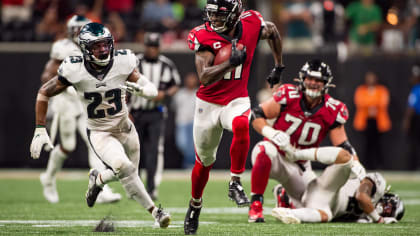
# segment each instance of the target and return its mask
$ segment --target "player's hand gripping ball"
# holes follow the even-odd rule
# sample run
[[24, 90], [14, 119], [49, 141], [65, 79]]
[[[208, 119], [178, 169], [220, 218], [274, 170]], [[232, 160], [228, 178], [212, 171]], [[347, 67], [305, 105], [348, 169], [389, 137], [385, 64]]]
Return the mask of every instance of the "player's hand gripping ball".
[[[232, 44], [228, 44], [221, 48], [216, 55], [214, 59], [213, 65], [218, 65], [228, 60], [229, 60], [231, 65], [236, 67], [237, 66], [245, 62], [246, 56], [246, 48], [243, 44], [239, 43], [238, 44], [236, 39], [232, 41]], [[232, 52], [233, 49], [233, 54]]]

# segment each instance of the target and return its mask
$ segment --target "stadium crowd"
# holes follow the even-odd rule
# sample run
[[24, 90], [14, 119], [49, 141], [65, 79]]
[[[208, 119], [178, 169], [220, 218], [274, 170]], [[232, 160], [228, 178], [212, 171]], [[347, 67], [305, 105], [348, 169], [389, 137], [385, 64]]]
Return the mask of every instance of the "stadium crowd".
[[[276, 24], [285, 40], [284, 47], [286, 51], [312, 51], [326, 48], [348, 46], [350, 52], [355, 51], [370, 53], [377, 48], [392, 52], [397, 52], [403, 50], [420, 50], [420, 0], [396, 0], [392, 1], [376, 0], [319, 0], [315, 1], [301, 0], [256, 1], [249, 0], [244, 2], [247, 7], [257, 9]], [[94, 22], [102, 23], [110, 29], [117, 42], [143, 42], [143, 36], [145, 32], [150, 31], [162, 33], [163, 37], [163, 47], [186, 47], [185, 40], [190, 29], [202, 23], [203, 15], [202, 10], [205, 6], [206, 0], [74, 0], [70, 1], [60, 0], [1, 0], [1, 10], [0, 41], [7, 42], [26, 41], [49, 42], [65, 36], [65, 23], [73, 14], [84, 15]]]

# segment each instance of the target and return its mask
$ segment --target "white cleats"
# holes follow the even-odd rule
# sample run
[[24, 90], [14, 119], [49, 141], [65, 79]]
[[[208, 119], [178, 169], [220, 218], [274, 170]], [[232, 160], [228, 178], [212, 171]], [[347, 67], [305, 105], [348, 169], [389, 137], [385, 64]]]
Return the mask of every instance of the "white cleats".
[[163, 210], [160, 205], [159, 205], [158, 209], [156, 206], [152, 213], [152, 215], [155, 219], [155, 223], [154, 225], [155, 227], [159, 226], [161, 228], [167, 228], [169, 225], [171, 221], [171, 217], [169, 213], [164, 211]]
[[104, 190], [100, 192], [96, 200], [96, 203], [101, 203], [99, 204], [108, 203], [112, 203], [120, 201], [122, 197], [121, 196], [119, 193], [115, 193], [111, 191], [113, 190], [107, 185], [105, 185], [103, 189]]
[[271, 214], [274, 217], [285, 224], [299, 224], [301, 223], [300, 219], [296, 217], [291, 213], [289, 208], [285, 208], [277, 207], [278, 208], [273, 208]]
[[40, 181], [42, 185], [43, 189], [43, 194], [46, 200], [51, 203], [57, 203], [59, 202], [59, 198], [58, 193], [56, 187], [56, 181], [54, 176], [54, 178], [50, 178], [45, 172], [40, 174]]

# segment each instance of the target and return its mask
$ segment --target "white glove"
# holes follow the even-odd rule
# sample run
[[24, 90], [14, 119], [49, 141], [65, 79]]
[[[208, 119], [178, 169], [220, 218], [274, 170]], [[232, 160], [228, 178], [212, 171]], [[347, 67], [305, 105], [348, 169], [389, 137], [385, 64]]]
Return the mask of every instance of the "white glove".
[[353, 161], [352, 164], [353, 162], [351, 169], [350, 178], [358, 178], [361, 182], [366, 176], [366, 171], [364, 167], [363, 167], [359, 161]]
[[286, 133], [280, 130], [276, 130], [271, 127], [267, 126], [264, 126], [262, 130], [262, 135], [269, 139], [275, 144], [282, 150], [286, 152], [286, 157], [291, 160], [293, 159], [295, 149], [290, 143], [290, 136]]
[[120, 88], [137, 96], [143, 96], [143, 88], [141, 88], [139, 84], [133, 82], [127, 81], [126, 80], [125, 85], [120, 85]]
[[388, 224], [397, 223], [397, 220], [393, 217], [383, 217], [383, 222], [379, 222], [381, 223]]
[[34, 136], [32, 140], [30, 148], [31, 156], [32, 158], [37, 159], [39, 158], [41, 151], [44, 145], [47, 144], [51, 149], [54, 147], [48, 135], [47, 131], [45, 127], [40, 127], [35, 129]]

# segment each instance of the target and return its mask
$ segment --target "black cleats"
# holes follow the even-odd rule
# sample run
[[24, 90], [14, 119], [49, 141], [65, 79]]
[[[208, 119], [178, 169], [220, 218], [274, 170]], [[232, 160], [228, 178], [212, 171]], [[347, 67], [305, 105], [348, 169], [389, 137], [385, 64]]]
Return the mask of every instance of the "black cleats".
[[191, 202], [190, 202], [188, 210], [185, 218], [184, 225], [184, 231], [185, 235], [195, 235], [197, 231], [199, 224], [199, 217], [201, 210], [202, 207], [201, 206], [197, 207], [198, 206], [193, 206]]
[[99, 193], [102, 191], [102, 188], [96, 185], [96, 180], [99, 173], [96, 169], [91, 169], [91, 170], [89, 173], [89, 178], [88, 189], [86, 193], [86, 198], [87, 204], [89, 207], [93, 207], [95, 203]]
[[229, 196], [230, 200], [235, 201], [238, 207], [245, 207], [250, 205], [250, 201], [245, 193], [240, 181], [230, 181], [229, 183], [229, 187], [228, 198]]

